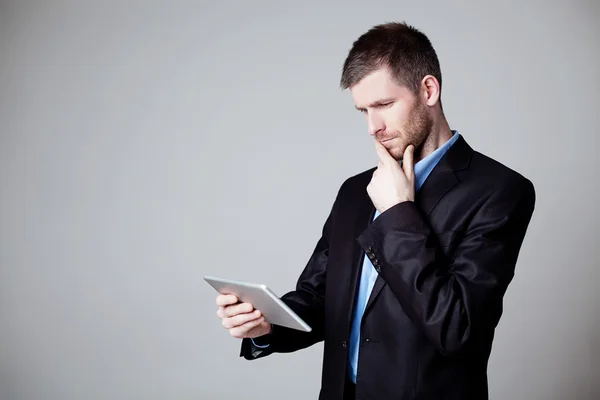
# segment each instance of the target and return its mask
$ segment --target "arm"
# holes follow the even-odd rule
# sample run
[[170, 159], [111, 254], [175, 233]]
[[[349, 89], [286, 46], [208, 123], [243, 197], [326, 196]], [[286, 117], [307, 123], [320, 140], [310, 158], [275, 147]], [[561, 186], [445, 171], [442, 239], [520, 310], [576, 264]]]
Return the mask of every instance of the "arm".
[[280, 298], [312, 328], [312, 332], [304, 332], [280, 326], [273, 325], [270, 334], [250, 340], [243, 339], [240, 356], [250, 360], [263, 357], [275, 352], [284, 353], [296, 351], [310, 346], [324, 339], [324, 311], [326, 272], [326, 268], [328, 260], [329, 243], [332, 227], [336, 212], [340, 190], [323, 227], [321, 235], [308, 262], [297, 281], [296, 288]]
[[393, 206], [378, 217], [359, 238], [359, 242], [394, 293], [405, 311], [442, 354], [451, 355], [463, 349], [478, 332], [494, 328], [500, 318], [502, 298], [513, 276], [518, 254], [534, 209], [535, 193], [532, 183], [525, 181], [517, 190], [506, 190], [495, 193], [477, 212], [449, 261], [437, 245], [435, 235], [413, 201], [406, 201]]

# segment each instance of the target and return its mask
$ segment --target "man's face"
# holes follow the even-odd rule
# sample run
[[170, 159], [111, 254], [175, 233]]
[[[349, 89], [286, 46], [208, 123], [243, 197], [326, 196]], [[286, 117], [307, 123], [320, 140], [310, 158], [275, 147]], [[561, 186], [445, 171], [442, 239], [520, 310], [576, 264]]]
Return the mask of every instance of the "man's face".
[[367, 121], [369, 134], [382, 143], [396, 160], [401, 160], [407, 145], [414, 144], [416, 152], [420, 149], [433, 128], [433, 120], [429, 113], [428, 107], [420, 98], [407, 88], [398, 84], [392, 77], [387, 68], [381, 68], [366, 76], [356, 84], [350, 88], [356, 108], [363, 113]]

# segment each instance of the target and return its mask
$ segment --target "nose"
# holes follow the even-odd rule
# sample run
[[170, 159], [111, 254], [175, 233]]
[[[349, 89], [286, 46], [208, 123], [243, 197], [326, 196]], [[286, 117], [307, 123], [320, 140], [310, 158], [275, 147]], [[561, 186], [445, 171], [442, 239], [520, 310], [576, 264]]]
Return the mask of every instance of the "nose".
[[367, 114], [368, 126], [368, 131], [371, 136], [374, 136], [385, 129], [385, 125], [383, 119], [375, 112], [371, 112]]

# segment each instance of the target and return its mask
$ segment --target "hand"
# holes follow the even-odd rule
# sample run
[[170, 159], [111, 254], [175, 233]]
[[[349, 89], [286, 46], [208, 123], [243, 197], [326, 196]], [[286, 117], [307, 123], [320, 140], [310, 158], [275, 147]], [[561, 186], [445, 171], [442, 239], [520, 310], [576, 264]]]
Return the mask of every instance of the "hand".
[[221, 319], [223, 327], [227, 329], [232, 337], [239, 338], [255, 338], [270, 333], [271, 329], [271, 324], [265, 321], [264, 317], [260, 311], [254, 309], [253, 305], [249, 303], [238, 303], [238, 298], [234, 295], [217, 295], [216, 303], [219, 308], [216, 315]]
[[384, 146], [379, 141], [375, 140], [375, 145], [379, 160], [377, 169], [373, 174], [371, 181], [367, 187], [367, 191], [376, 209], [381, 213], [401, 202], [408, 201], [414, 201], [415, 194], [414, 171], [413, 167], [414, 145], [408, 145], [403, 155], [402, 168], [399, 162], [392, 157]]

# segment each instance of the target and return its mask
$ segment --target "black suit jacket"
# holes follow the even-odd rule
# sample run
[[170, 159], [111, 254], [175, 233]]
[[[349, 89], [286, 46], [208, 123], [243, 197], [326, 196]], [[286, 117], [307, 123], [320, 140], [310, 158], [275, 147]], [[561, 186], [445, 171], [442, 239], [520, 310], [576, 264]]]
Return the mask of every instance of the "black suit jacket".
[[315, 249], [298, 280], [296, 289], [282, 296], [283, 300], [314, 329], [310, 334], [274, 325], [271, 335], [257, 339], [271, 344], [267, 349], [256, 348], [247, 338], [242, 343], [241, 355], [247, 359], [257, 359], [275, 352], [282, 353], [293, 352], [324, 340], [324, 350], [320, 399], [335, 400], [342, 398], [346, 374], [351, 318], [364, 254], [368, 256], [379, 274], [367, 304], [361, 327], [356, 394], [356, 399], [437, 399], [484, 400], [488, 398], [487, 365], [495, 329], [502, 313], [503, 296], [513, 277], [519, 251], [534, 209], [535, 191], [530, 181], [507, 167], [473, 150], [461, 136], [440, 160], [416, 195], [415, 201], [397, 204], [372, 221], [375, 210], [366, 190], [374, 169], [349, 178], [341, 186]]

